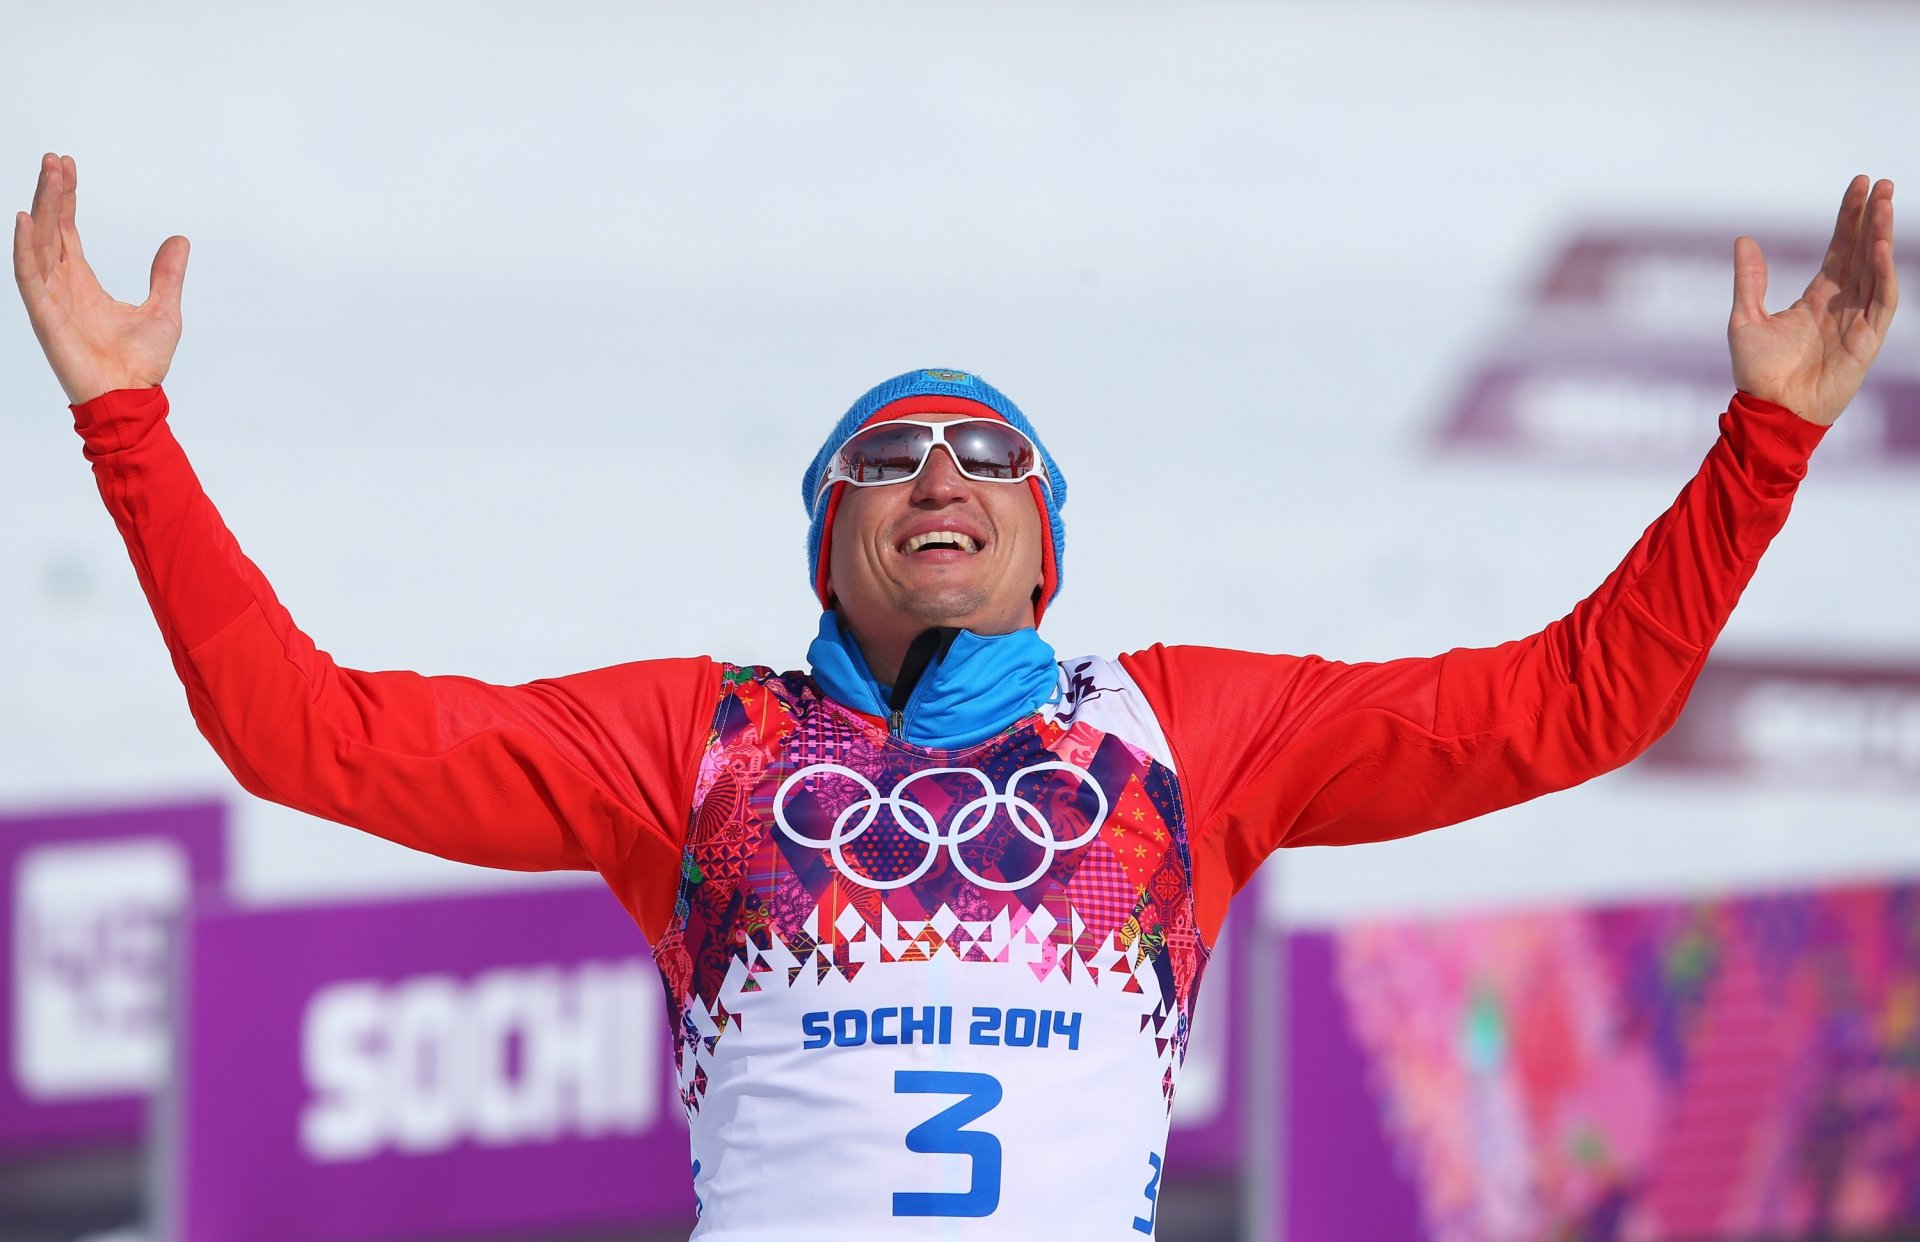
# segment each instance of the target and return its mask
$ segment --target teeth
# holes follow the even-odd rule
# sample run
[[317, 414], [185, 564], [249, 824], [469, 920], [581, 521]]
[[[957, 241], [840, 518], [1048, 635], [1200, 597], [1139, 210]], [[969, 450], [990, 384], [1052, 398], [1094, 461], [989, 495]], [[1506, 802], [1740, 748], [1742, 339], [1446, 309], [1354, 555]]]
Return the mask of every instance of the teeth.
[[910, 537], [904, 544], [904, 550], [909, 554], [929, 546], [945, 546], [956, 547], [968, 553], [973, 553], [979, 551], [977, 542], [966, 534], [956, 531], [933, 531]]

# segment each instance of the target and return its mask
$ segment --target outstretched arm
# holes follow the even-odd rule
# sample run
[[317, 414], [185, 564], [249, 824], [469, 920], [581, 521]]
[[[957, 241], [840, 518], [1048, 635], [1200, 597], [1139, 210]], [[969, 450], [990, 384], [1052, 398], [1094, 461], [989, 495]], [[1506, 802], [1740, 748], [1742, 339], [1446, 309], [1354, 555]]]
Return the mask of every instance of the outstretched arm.
[[75, 221], [73, 161], [49, 156], [43, 163], [33, 211], [15, 218], [15, 275], [46, 355], [70, 398], [100, 492], [124, 539], [200, 728], [244, 788], [263, 797], [456, 860], [515, 869], [597, 868], [650, 935], [662, 930], [671, 907], [694, 766], [717, 690], [718, 668], [707, 660], [651, 661], [515, 687], [404, 672], [364, 672], [340, 667], [297, 628], [258, 569], [246, 558], [203, 491], [168, 424], [163, 379], [178, 341], [186, 242], [169, 238], [155, 260], [153, 292], [138, 308], [109, 298], [84, 262]]
[[1795, 305], [1771, 317], [1764, 310], [1765, 267], [1755, 243], [1739, 240], [1730, 345], [1739, 392], [1720, 421], [1721, 434], [1695, 476], [1594, 594], [1535, 636], [1503, 645], [1370, 665], [1197, 648], [1154, 648], [1122, 659], [1152, 702], [1175, 754], [1192, 829], [1195, 882], [1206, 931], [1223, 919], [1228, 899], [1277, 846], [1380, 841], [1450, 824], [1584, 781], [1634, 759], [1670, 726], [1767, 545], [1783, 524], [1812, 449], [1857, 390], [1887, 331], [1897, 298], [1891, 254], [1892, 186], [1858, 179], [1849, 187], [1822, 271]]

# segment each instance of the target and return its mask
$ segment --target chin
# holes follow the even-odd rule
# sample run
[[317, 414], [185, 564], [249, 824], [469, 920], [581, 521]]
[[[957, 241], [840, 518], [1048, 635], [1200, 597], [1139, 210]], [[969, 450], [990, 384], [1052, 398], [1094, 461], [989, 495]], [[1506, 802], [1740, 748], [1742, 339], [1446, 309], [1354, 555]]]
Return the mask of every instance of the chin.
[[946, 590], [914, 593], [902, 602], [902, 611], [924, 627], [948, 627], [973, 628], [983, 624], [989, 624], [987, 606], [992, 602], [986, 592], [975, 590]]

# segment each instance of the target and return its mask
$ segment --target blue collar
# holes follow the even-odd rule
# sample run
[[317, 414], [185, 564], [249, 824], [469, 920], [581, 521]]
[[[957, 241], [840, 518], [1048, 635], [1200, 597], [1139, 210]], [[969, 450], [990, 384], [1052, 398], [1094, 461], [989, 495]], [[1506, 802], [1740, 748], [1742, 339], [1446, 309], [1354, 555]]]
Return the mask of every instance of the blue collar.
[[[987, 740], [1053, 699], [1059, 678], [1055, 651], [1030, 627], [1005, 634], [984, 637], [962, 629], [943, 659], [929, 667], [911, 694], [903, 714], [902, 738], [907, 742], [928, 748], [957, 749]], [[830, 698], [856, 711], [886, 719], [891, 688], [877, 682], [852, 635], [842, 628], [834, 611], [822, 614], [819, 631], [807, 651], [813, 679]]]

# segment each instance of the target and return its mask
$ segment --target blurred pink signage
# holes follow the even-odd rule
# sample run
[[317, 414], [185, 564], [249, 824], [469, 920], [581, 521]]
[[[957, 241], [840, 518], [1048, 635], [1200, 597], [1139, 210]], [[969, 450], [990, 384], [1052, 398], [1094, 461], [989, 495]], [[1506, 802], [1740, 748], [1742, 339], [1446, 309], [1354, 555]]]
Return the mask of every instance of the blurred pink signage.
[[1907, 1237], [1920, 1221], [1920, 889], [1913, 884], [1426, 921], [1367, 923], [1285, 937], [1287, 1106], [1279, 1149], [1286, 1237], [1295, 1242], [1403, 1237], [1455, 1242], [1529, 1238], [1630, 1239]]
[[181, 1242], [353, 1242], [501, 1232], [531, 1234], [641, 1226], [692, 1226], [694, 1210], [685, 1122], [672, 1080], [660, 978], [636, 927], [603, 888], [568, 887], [502, 894], [279, 909], [196, 908], [187, 926], [176, 1093], [164, 1133], [167, 1235]]
[[[1470, 377], [1446, 417], [1442, 437], [1448, 447], [1578, 467], [1673, 467], [1697, 462], [1715, 440], [1718, 417], [1735, 393], [1725, 358], [1675, 356], [1672, 350], [1621, 348], [1606, 354], [1594, 349], [1550, 350], [1483, 363]], [[1816, 453], [1813, 469], [1920, 461], [1920, 377], [1876, 373]]]
[[1920, 786], [1920, 666], [1763, 661], [1715, 656], [1702, 670], [1686, 709], [1670, 732], [1643, 758], [1646, 765], [1722, 774], [1764, 774], [1770, 779], [1860, 787]]
[[226, 864], [224, 812], [217, 803], [194, 803], [126, 809], [0, 817], [0, 960], [7, 964], [8, 980], [0, 999], [0, 1152], [54, 1149], [84, 1144], [139, 1142], [145, 1134], [147, 1096], [159, 1085], [167, 1064], [171, 939], [192, 891], [222, 882]]
[[[1540, 308], [1588, 311], [1623, 332], [1653, 336], [1722, 337], [1731, 300], [1733, 239], [1741, 229], [1715, 230], [1645, 227], [1583, 230], [1574, 234], [1564, 245], [1535, 289], [1534, 301]], [[1770, 268], [1769, 286], [1776, 307], [1795, 296], [1815, 271], [1824, 254], [1825, 238], [1811, 234], [1771, 235], [1758, 235]]]
[[[1532, 303], [1510, 333], [1471, 367], [1441, 421], [1440, 442], [1447, 448], [1575, 466], [1668, 468], [1697, 461], [1715, 435], [1715, 418], [1734, 393], [1725, 341], [1734, 232], [1646, 228], [1583, 231], [1569, 239], [1536, 289]], [[1820, 465], [1868, 466], [1920, 463], [1920, 365], [1912, 326], [1897, 322], [1879, 362], [1839, 428], [1819, 449]], [[1821, 260], [1823, 241], [1804, 235], [1761, 239], [1770, 263], [1776, 309], [1796, 295]]]

